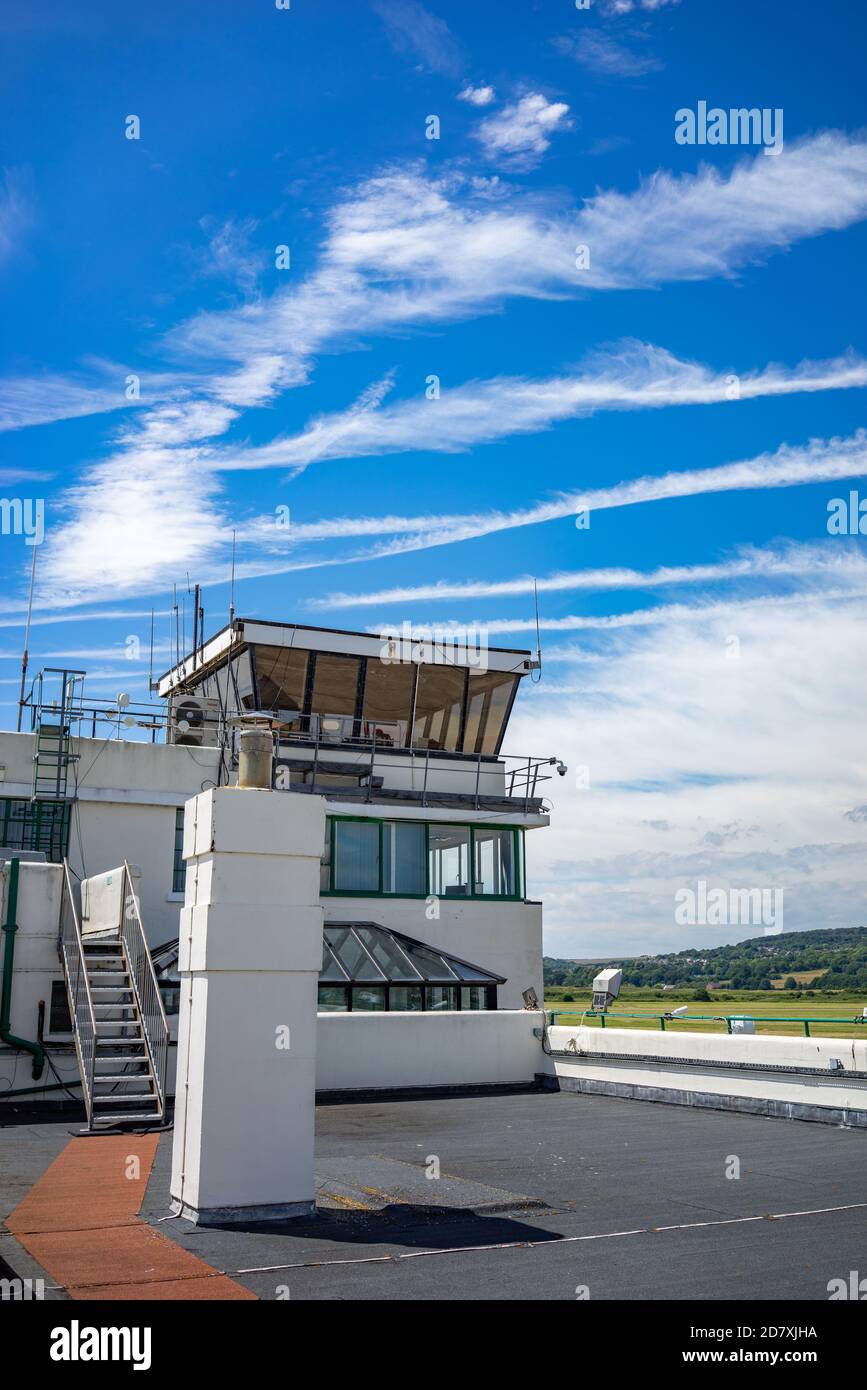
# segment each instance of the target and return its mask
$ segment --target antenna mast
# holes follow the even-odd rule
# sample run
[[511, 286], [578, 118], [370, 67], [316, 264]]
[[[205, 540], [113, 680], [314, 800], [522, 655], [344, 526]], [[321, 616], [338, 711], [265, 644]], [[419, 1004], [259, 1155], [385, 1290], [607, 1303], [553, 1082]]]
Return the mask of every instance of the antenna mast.
[[[531, 664], [531, 680], [535, 683], [539, 683], [542, 678], [542, 658], [539, 615], [538, 590], [536, 579], [534, 577], [534, 589], [535, 619], [537, 643], [536, 652], [536, 661]], [[533, 676], [533, 671], [538, 671], [538, 676]]]
[[29, 656], [28, 652], [34, 587], [35, 574], [38, 545], [34, 545], [31, 570], [28, 606], [22, 664], [20, 695], [19, 699], [17, 725], [17, 732], [21, 732], [25, 687]]

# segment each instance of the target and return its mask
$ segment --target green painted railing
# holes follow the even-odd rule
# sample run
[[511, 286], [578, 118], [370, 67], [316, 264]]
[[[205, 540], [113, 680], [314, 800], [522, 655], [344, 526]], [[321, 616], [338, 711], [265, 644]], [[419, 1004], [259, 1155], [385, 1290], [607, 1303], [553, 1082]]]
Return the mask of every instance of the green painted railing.
[[549, 1026], [553, 1027], [559, 1018], [599, 1018], [601, 1027], [606, 1027], [606, 1021], [617, 1022], [622, 1019], [639, 1019], [648, 1023], [656, 1021], [660, 1030], [665, 1031], [666, 1023], [689, 1023], [697, 1021], [707, 1021], [726, 1024], [728, 1034], [732, 1033], [732, 1022], [747, 1019], [753, 1022], [796, 1023], [803, 1025], [804, 1036], [811, 1037], [810, 1025], [818, 1023], [828, 1024], [862, 1025], [867, 1027], [867, 1017], [859, 1015], [853, 1017], [791, 1016], [765, 1016], [757, 1014], [713, 1015], [684, 1014], [675, 1016], [671, 1012], [659, 1014], [622, 1012], [608, 1013], [587, 1009], [589, 1010], [552, 1011], [548, 1014]]

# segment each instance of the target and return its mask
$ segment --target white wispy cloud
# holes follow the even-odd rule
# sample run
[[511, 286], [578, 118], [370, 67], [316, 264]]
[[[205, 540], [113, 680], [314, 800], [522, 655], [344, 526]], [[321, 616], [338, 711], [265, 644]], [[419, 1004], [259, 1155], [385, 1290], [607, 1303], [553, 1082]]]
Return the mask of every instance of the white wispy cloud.
[[248, 296], [254, 292], [265, 262], [264, 254], [251, 246], [252, 238], [259, 225], [255, 218], [238, 219], [230, 218], [220, 222], [210, 217], [205, 217], [199, 223], [208, 240], [206, 251], [199, 255], [199, 272], [202, 276], [215, 278], [230, 282]]
[[380, 605], [493, 598], [549, 593], [638, 589], [655, 590], [661, 587], [729, 583], [743, 580], [818, 577], [863, 581], [867, 578], [867, 550], [825, 544], [746, 549], [729, 559], [715, 563], [659, 566], [646, 572], [623, 566], [562, 572], [540, 577], [525, 575], [498, 581], [439, 582], [425, 585], [403, 586], [356, 593], [335, 592], [310, 601], [310, 606], [317, 609], [342, 609]]
[[[860, 430], [848, 438], [817, 439], [800, 446], [782, 445], [778, 450], [736, 462], [706, 468], [673, 471], [657, 476], [649, 475], [607, 487], [564, 493], [527, 507], [474, 513], [335, 517], [292, 526], [292, 543], [354, 537], [393, 536], [393, 540], [381, 540], [375, 547], [349, 558], [364, 559], [464, 541], [499, 532], [574, 516], [580, 509], [594, 511], [722, 492], [785, 487], [840, 480], [867, 475], [867, 431]], [[250, 534], [259, 538], [255, 528]]]
[[655, 12], [668, 6], [680, 4], [680, 0], [599, 0], [605, 11], [611, 14], [620, 15], [630, 14], [638, 11]]
[[464, 65], [463, 50], [443, 20], [424, 7], [418, 0], [373, 0], [373, 9], [383, 21], [392, 44], [398, 52], [413, 54], [432, 70], [446, 76], [456, 77]]
[[[808, 237], [861, 220], [867, 213], [867, 141], [832, 132], [789, 145], [776, 161], [749, 155], [727, 175], [708, 167], [681, 177], [662, 171], [631, 192], [602, 191], [572, 210], [517, 189], [493, 200], [460, 170], [432, 177], [419, 166], [393, 168], [347, 192], [332, 211], [317, 268], [305, 281], [238, 309], [199, 314], [167, 335], [167, 348], [187, 361], [270, 362], [283, 390], [306, 380], [316, 353], [356, 344], [359, 335], [396, 332], [494, 310], [508, 297], [577, 296], [588, 290], [636, 288], [734, 273], [744, 265]], [[575, 245], [590, 246], [590, 266], [576, 270]]]
[[606, 410], [655, 409], [678, 406], [703, 405], [867, 385], [867, 361], [851, 353], [820, 363], [804, 362], [791, 369], [777, 364], [742, 374], [715, 371], [702, 364], [685, 361], [652, 344], [628, 341], [589, 357], [576, 374], [545, 379], [499, 378], [442, 389], [439, 399], [429, 400], [419, 395], [380, 409], [354, 407], [314, 419], [300, 434], [276, 439], [261, 447], [224, 450], [214, 465], [227, 470], [290, 466], [298, 470], [319, 461], [417, 450], [455, 452], [518, 434], [542, 431], [564, 421]]
[[33, 219], [33, 201], [29, 178], [23, 170], [7, 168], [3, 170], [2, 182], [0, 186], [0, 264], [22, 248], [23, 239]]
[[652, 53], [638, 51], [601, 30], [596, 30], [558, 39], [556, 45], [559, 51], [573, 58], [582, 66], [603, 76], [638, 77], [662, 68], [662, 62]]
[[473, 86], [469, 84], [458, 93], [458, 99], [478, 107], [482, 107], [490, 104], [494, 101], [496, 94], [493, 86], [487, 85]]
[[[512, 189], [494, 200], [459, 169], [431, 177], [419, 166], [389, 170], [342, 196], [331, 213], [316, 269], [305, 279], [233, 309], [198, 315], [169, 334], [163, 346], [187, 376], [198, 372], [175, 413], [140, 412], [109, 459], [86, 472], [79, 484], [60, 500], [65, 521], [52, 530], [43, 559], [41, 602], [59, 601], [72, 591], [86, 602], [111, 586], [120, 594], [155, 590], [184, 563], [204, 573], [223, 559], [232, 523], [216, 478], [225, 458], [241, 462], [244, 449], [207, 442], [237, 420], [230, 412], [262, 403], [308, 379], [317, 354], [356, 347], [370, 334], [396, 334], [493, 310], [510, 297], [576, 296], [583, 291], [632, 287], [724, 274], [807, 236], [851, 224], [867, 215], [867, 142], [829, 132], [789, 146], [776, 161], [750, 156], [725, 175], [706, 169], [681, 178], [663, 172], [630, 193], [600, 192], [577, 210]], [[322, 523], [321, 534], [391, 536], [368, 553], [388, 554], [547, 519], [573, 504], [563, 499], [510, 516], [411, 518], [402, 536], [375, 517]], [[801, 455], [796, 449], [737, 484], [737, 466], [729, 466], [724, 480], [646, 480], [624, 486], [639, 500], [650, 500], [670, 487], [765, 486], [760, 478], [787, 477]], [[805, 468], [807, 477], [823, 463], [827, 476], [852, 476], [861, 441], [837, 441], [834, 447], [819, 442]], [[384, 413], [372, 407], [332, 423], [345, 439], [356, 435]], [[484, 438], [484, 410], [468, 387], [466, 404]], [[591, 246], [591, 268], [576, 271], [574, 249], [579, 242]], [[539, 421], [545, 413], [530, 384], [525, 409]], [[257, 559], [240, 554], [239, 569], [257, 570]], [[292, 527], [293, 545], [303, 537]]]
[[530, 93], [480, 122], [474, 133], [482, 145], [486, 156], [492, 161], [503, 160], [507, 166], [516, 169], [528, 169], [535, 166], [549, 147], [554, 132], [568, 127], [569, 105], [562, 102], [549, 102], [541, 93]]

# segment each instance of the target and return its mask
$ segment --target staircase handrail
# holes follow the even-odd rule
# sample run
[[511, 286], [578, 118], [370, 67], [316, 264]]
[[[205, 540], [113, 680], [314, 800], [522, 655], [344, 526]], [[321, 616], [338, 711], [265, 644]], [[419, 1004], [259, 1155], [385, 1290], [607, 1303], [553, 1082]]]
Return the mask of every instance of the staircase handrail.
[[[64, 891], [60, 915], [58, 944], [64, 970], [76, 1049], [78, 1056], [89, 1126], [92, 1120], [97, 1029], [95, 1013], [88, 976], [79, 916], [75, 901], [68, 860], [63, 858]], [[71, 928], [63, 910], [64, 902], [71, 909]]]
[[120, 933], [130, 970], [130, 977], [138, 1008], [155, 1086], [157, 1091], [161, 1117], [165, 1114], [165, 1100], [168, 1054], [169, 1027], [150, 951], [145, 935], [137, 896], [134, 889], [128, 861], [123, 861], [122, 907]]

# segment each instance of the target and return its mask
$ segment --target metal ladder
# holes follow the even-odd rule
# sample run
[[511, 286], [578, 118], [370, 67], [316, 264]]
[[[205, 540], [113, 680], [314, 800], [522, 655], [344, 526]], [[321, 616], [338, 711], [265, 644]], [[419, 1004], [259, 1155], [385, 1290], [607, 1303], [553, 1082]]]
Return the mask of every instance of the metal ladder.
[[[31, 801], [63, 803], [69, 800], [68, 783], [70, 767], [76, 756], [71, 751], [72, 725], [81, 719], [84, 672], [57, 668], [46, 668], [35, 677], [31, 699], [33, 730], [36, 737], [36, 747], [33, 760], [33, 776]], [[45, 704], [43, 684], [45, 675], [59, 678], [59, 697]]]
[[88, 1121], [90, 1131], [130, 1124], [152, 1126], [164, 1123], [168, 1027], [132, 884], [126, 864], [123, 920], [117, 931], [83, 938], [68, 862], [64, 860], [64, 899], [59, 946]]

